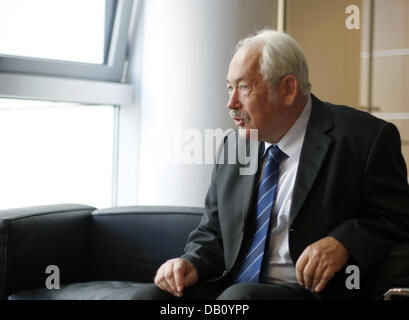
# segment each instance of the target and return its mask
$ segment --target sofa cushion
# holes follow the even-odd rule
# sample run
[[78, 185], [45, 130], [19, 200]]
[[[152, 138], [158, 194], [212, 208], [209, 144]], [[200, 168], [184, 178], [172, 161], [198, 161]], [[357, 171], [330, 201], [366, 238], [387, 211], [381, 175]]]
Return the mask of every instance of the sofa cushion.
[[63, 285], [58, 289], [53, 289], [51, 290], [44, 288], [22, 291], [13, 294], [8, 297], [9, 300], [130, 300], [141, 286], [147, 285], [139, 283], [126, 281], [95, 281], [91, 282], [87, 282], [75, 283], [67, 285]]

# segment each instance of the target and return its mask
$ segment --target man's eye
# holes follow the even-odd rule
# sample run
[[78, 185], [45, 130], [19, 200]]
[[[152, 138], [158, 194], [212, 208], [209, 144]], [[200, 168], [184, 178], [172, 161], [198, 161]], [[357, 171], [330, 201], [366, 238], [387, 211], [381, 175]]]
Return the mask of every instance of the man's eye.
[[240, 91], [244, 92], [248, 92], [249, 88], [247, 85], [240, 85]]

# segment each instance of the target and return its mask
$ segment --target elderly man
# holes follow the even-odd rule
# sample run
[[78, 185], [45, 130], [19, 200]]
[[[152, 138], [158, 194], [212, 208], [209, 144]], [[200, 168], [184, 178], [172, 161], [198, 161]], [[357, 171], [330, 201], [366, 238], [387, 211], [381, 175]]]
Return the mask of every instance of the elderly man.
[[[257, 155], [258, 173], [251, 175], [241, 175], [239, 171], [240, 164], [219, 163], [214, 166], [211, 185], [206, 198], [204, 215], [198, 228], [191, 233], [183, 256], [168, 261], [159, 268], [154, 281], [157, 287], [143, 298], [193, 297], [228, 299], [298, 299], [353, 298], [359, 290], [350, 290], [345, 286], [346, 277], [345, 268], [349, 265], [358, 266], [361, 276], [398, 242], [409, 237], [409, 191], [406, 168], [400, 149], [400, 136], [395, 126], [365, 113], [343, 106], [338, 106], [323, 102], [310, 93], [307, 62], [296, 41], [284, 33], [271, 30], [265, 30], [240, 42], [229, 67], [227, 85], [230, 99], [227, 106], [235, 123], [243, 132], [241, 140], [250, 138], [251, 129], [257, 129], [260, 151]], [[228, 147], [226, 142], [219, 152], [224, 154]]]

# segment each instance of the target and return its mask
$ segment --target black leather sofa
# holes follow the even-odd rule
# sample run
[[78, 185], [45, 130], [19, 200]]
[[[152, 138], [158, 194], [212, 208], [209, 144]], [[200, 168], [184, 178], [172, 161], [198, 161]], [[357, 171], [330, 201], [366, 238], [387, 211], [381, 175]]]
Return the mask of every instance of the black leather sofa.
[[[99, 210], [90, 206], [70, 204], [13, 209], [0, 211], [0, 300], [54, 299], [87, 300], [124, 300], [131, 299], [140, 287], [151, 282], [157, 269], [164, 261], [181, 255], [188, 235], [199, 223], [203, 208], [169, 207], [147, 207], [139, 206], [114, 208]], [[389, 289], [396, 286], [409, 288], [409, 241], [395, 246], [372, 270], [362, 277], [361, 285], [362, 299], [379, 299]], [[57, 266], [59, 271], [59, 281], [60, 289], [46, 289], [46, 280], [55, 273], [46, 273], [48, 266]], [[409, 295], [409, 290], [405, 291], [393, 289], [388, 296]]]
[[[169, 207], [146, 207], [140, 206], [115, 208], [98, 210], [94, 207], [72, 204], [33, 207], [0, 211], [0, 299], [68, 299], [76, 300], [103, 299], [124, 300], [131, 299], [138, 287], [152, 281], [157, 268], [166, 260], [181, 255], [188, 235], [199, 223], [203, 208]], [[46, 281], [49, 276], [56, 276], [55, 272], [46, 273], [47, 266], [57, 266], [59, 270], [60, 289], [46, 289]]]

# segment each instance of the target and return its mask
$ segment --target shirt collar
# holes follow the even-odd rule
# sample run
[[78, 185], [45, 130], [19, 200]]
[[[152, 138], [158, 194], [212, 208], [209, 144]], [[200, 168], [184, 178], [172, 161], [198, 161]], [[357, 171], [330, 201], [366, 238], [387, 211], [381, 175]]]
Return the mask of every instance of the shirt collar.
[[[298, 159], [300, 155], [301, 149], [308, 121], [311, 113], [312, 103], [311, 95], [310, 95], [302, 112], [296, 121], [287, 133], [281, 138], [279, 142], [275, 144], [286, 154], [289, 156], [289, 159]], [[264, 151], [264, 155], [268, 148], [273, 144], [264, 141], [265, 146]]]

